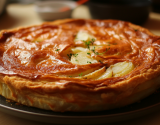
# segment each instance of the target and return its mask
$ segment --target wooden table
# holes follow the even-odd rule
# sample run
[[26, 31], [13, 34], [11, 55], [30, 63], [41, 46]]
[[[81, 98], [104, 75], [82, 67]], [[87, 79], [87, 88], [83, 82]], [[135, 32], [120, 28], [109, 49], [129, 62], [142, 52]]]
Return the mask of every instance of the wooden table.
[[[7, 6], [7, 11], [4, 15], [0, 16], [0, 30], [4, 29], [8, 29], [15, 28], [21, 26], [26, 26], [39, 24], [43, 22], [34, 10], [34, 6], [32, 5], [31, 5], [12, 4], [11, 4]], [[146, 116], [144, 116], [140, 118], [122, 122], [119, 122], [118, 125], [160, 125], [160, 111], [155, 112], [157, 113], [150, 114]], [[44, 124], [45, 123], [40, 123], [19, 118], [2, 112], [0, 112], [0, 125], [44, 125]], [[152, 32], [157, 35], [160, 35], [160, 14], [156, 13], [150, 13], [149, 19], [146, 22], [143, 26], [147, 28]], [[90, 14], [87, 7], [85, 6], [80, 6], [73, 11], [72, 17], [75, 18], [84, 18], [86, 19], [91, 18]], [[109, 125], [117, 125], [117, 123], [112, 123], [110, 124], [106, 124]], [[50, 124], [45, 124], [45, 125], [49, 125]]]

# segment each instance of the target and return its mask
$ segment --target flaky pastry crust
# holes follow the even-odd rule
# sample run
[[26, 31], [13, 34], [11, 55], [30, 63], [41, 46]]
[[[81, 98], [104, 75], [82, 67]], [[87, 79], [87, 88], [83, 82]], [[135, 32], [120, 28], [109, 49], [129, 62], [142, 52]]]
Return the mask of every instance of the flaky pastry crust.
[[[154, 35], [146, 29], [128, 22], [116, 20], [95, 20], [73, 19], [67, 19], [65, 20], [60, 20], [52, 22], [48, 22], [40, 25], [28, 27], [22, 27], [17, 29], [1, 31], [0, 36], [0, 94], [8, 99], [10, 99], [25, 105], [61, 112], [68, 111], [82, 112], [87, 111], [100, 111], [124, 106], [135, 102], [151, 94], [159, 88], [160, 72], [160, 37]], [[75, 42], [76, 36], [80, 30], [91, 34], [95, 39], [93, 46], [101, 46], [101, 49], [94, 50], [92, 54], [91, 54], [94, 59], [99, 60], [95, 63], [90, 63], [85, 65], [71, 64], [69, 55], [72, 48], [79, 46], [80, 47], [86, 47], [84, 41], [79, 41]], [[125, 61], [133, 63], [135, 68], [129, 73], [123, 76], [100, 79], [86, 79], [84, 76], [105, 66], [106, 68], [116, 63]], [[107, 51], [104, 50], [108, 47]]]

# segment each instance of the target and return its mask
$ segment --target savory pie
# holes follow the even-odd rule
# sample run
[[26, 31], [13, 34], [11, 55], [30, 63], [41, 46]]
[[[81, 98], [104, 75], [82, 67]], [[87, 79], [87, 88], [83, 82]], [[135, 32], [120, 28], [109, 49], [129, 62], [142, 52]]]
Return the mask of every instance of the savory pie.
[[48, 110], [59, 111], [57, 112], [72, 111], [78, 112], [93, 111], [98, 111], [111, 109], [124, 106], [135, 102], [151, 94], [160, 87], [160, 37], [153, 34], [146, 29], [128, 22], [116, 20], [95, 20], [73, 19], [66, 19], [52, 22], [48, 22], [43, 24], [29, 27], [24, 27], [11, 30], [4, 30], [0, 32], [0, 94], [8, 99], [10, 99], [22, 104]]

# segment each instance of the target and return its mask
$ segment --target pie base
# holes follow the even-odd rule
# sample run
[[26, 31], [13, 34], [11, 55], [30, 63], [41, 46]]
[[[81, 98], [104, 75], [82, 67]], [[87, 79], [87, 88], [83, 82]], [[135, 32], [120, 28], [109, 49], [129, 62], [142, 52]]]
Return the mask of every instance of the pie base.
[[[41, 94], [30, 91], [19, 91], [18, 88], [13, 87], [11, 86], [15, 83], [15, 79], [20, 79], [16, 77], [11, 77], [6, 76], [4, 79], [5, 83], [3, 82], [0, 83], [0, 94], [6, 98], [27, 106], [36, 107], [42, 109], [48, 110], [52, 110], [58, 112], [71, 111], [78, 112], [82, 112], [99, 111], [108, 110], [125, 106], [131, 104], [140, 100], [148, 96], [156, 91], [160, 86], [160, 77], [155, 78], [143, 83], [137, 84], [139, 85], [134, 86], [134, 88], [128, 88], [127, 90], [123, 90], [123, 92], [117, 94], [113, 92], [108, 92], [110, 93], [104, 92], [106, 93], [102, 92], [94, 94], [89, 94], [87, 95], [81, 92], [76, 93], [66, 93], [64, 94], [62, 93], [50, 95], [46, 94]], [[40, 87], [37, 85], [31, 86], [33, 85], [30, 86], [33, 90]]]

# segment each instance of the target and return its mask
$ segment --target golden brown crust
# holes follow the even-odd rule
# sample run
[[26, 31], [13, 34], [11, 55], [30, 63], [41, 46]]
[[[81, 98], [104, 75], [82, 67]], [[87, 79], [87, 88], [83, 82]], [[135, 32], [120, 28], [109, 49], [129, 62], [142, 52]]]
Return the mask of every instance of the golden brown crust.
[[[10, 30], [5, 30], [0, 33], [0, 67], [1, 79], [0, 77], [1, 85], [0, 89], [2, 95], [6, 97], [26, 105], [57, 111], [95, 111], [109, 109], [119, 107], [130, 104], [143, 98], [150, 94], [160, 87], [158, 82], [160, 73], [160, 54], [159, 49], [160, 41], [160, 37], [154, 35], [146, 29], [128, 22], [113, 20], [94, 20], [72, 19], [67, 19], [65, 20], [60, 20], [52, 22], [48, 22], [41, 25], [21, 28]], [[86, 45], [81, 41], [75, 43], [74, 40], [75, 36], [79, 30], [85, 30], [97, 38], [93, 45], [100, 45], [105, 46], [95, 51], [99, 53], [103, 53], [102, 55], [93, 53], [93, 57], [96, 59], [101, 59], [102, 62], [84, 65], [76, 65], [71, 63], [65, 55], [71, 47], [79, 46], [83, 47]], [[104, 66], [108, 67], [118, 62], [123, 62], [125, 61], [132, 62], [135, 66], [134, 70], [128, 74], [120, 77], [115, 77], [97, 80], [93, 79], [84, 79], [78, 76], [82, 71], [84, 75], [94, 71]], [[108, 44], [108, 41], [110, 43], [109, 47], [110, 49], [104, 53], [104, 50]], [[2, 94], [4, 91], [3, 85], [10, 94]], [[23, 51], [23, 57], [20, 55]], [[39, 40], [42, 42], [35, 42]]]

